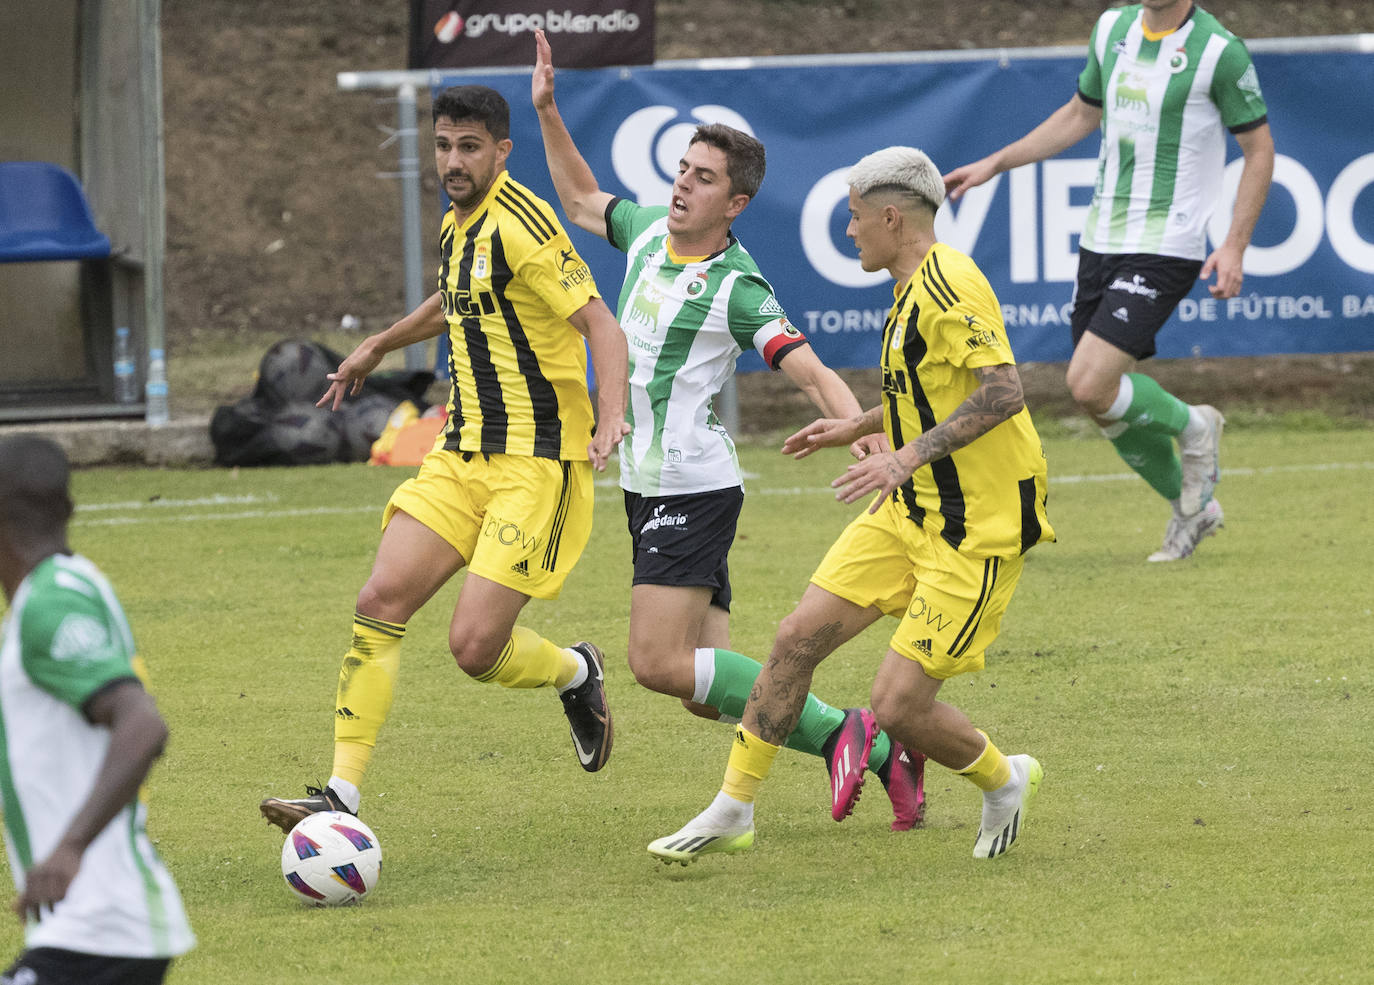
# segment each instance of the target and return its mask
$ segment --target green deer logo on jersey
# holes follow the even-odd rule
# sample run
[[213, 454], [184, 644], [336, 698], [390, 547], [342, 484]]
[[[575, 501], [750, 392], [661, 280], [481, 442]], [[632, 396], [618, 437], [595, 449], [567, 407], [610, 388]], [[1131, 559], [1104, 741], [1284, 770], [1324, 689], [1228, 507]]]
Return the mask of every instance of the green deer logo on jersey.
[[654, 329], [659, 325], [659, 313], [666, 296], [656, 283], [647, 278], [639, 282], [625, 316], [626, 321], [643, 328]]
[[1115, 92], [1115, 107], [1120, 110], [1148, 112], [1149, 108], [1148, 94], [1145, 81], [1128, 73], [1123, 73], [1118, 79]]

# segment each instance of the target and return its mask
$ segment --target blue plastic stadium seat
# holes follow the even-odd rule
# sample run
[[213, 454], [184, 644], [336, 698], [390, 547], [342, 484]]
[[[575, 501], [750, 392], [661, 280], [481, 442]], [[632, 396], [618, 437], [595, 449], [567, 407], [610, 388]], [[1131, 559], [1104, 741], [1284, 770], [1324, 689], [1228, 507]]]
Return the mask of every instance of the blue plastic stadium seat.
[[69, 171], [57, 165], [45, 162], [0, 162], [0, 262], [21, 262], [109, 258], [112, 251], [110, 239], [97, 229], [80, 183]]

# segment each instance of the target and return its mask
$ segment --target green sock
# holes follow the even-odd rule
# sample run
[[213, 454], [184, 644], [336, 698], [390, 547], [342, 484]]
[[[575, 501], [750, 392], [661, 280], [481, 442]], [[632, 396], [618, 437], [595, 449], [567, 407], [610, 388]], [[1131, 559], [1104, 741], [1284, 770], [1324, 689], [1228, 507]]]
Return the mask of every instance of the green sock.
[[[1127, 428], [1109, 439], [1122, 459], [1164, 498], [1171, 501], [1178, 499], [1181, 492], [1181, 462], [1175, 449], [1174, 441], [1169, 435], [1131, 427]], [[1122, 421], [1113, 427], [1119, 427]]]
[[[704, 702], [732, 720], [741, 719], [746, 702], [762, 666], [749, 657], [728, 650], [716, 649], [712, 685]], [[826, 741], [843, 722], [844, 712], [829, 706], [808, 692], [801, 717], [796, 728], [784, 744], [789, 748], [819, 756]], [[869, 768], [876, 771], [881, 768], [890, 756], [891, 740], [881, 729], [876, 735], [870, 755]]]
[[875, 736], [870, 755], [868, 769], [874, 772], [880, 771], [891, 755], [891, 741], [885, 732], [880, 729]]
[[1143, 374], [1133, 373], [1127, 376], [1132, 385], [1132, 399], [1121, 420], [1133, 430], [1141, 430], [1173, 437], [1179, 435], [1189, 422], [1189, 405], [1166, 391], [1152, 378]]
[[[718, 648], [714, 650], [714, 673], [711, 686], [704, 702], [732, 720], [738, 721], [742, 716], [749, 695], [762, 668], [760, 663], [744, 655]], [[843, 722], [843, 711], [828, 706], [809, 692], [798, 724], [784, 744], [789, 748], [819, 756], [824, 741]]]

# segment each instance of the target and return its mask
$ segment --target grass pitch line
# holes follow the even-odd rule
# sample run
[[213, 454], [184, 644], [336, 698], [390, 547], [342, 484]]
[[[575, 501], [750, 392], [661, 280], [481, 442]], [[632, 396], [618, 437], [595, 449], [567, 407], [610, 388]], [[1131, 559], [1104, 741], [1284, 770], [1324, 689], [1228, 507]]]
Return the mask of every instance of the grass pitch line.
[[77, 513], [97, 511], [159, 509], [202, 506], [242, 505], [277, 502], [279, 498], [274, 494], [263, 496], [248, 494], [230, 496], [218, 494], [212, 496], [187, 499], [167, 499], [159, 498], [102, 503], [79, 503], [76, 508]]
[[[1320, 472], [1363, 471], [1374, 470], [1374, 462], [1350, 462], [1346, 463], [1325, 463], [1280, 465], [1257, 467], [1224, 468], [1220, 470], [1220, 476], [1249, 477], [1266, 475]], [[1139, 478], [1134, 472], [1058, 476], [1051, 473], [1049, 483], [1071, 484], [1135, 480]]]
[[383, 507], [380, 503], [363, 506], [292, 508], [274, 510], [270, 509], [251, 510], [228, 513], [197, 513], [178, 515], [157, 515], [123, 516], [84, 520], [78, 516], [72, 521], [75, 525], [84, 527], [140, 525], [153, 523], [160, 524], [172, 523], [215, 522], [230, 520], [245, 520], [374, 513], [380, 514]]
[[[123, 526], [170, 522], [187, 523], [356, 514], [382, 511], [383, 504], [332, 507], [270, 508], [280, 498], [272, 494], [261, 496], [248, 494], [239, 496], [218, 495], [191, 499], [162, 499], [86, 504], [78, 506], [73, 522], [79, 526]], [[1348, 462], [1281, 465], [1222, 469], [1222, 476], [1249, 477], [1275, 474], [1373, 471], [1374, 462]], [[834, 495], [827, 485], [764, 487], [746, 485], [747, 494], [765, 496]], [[1134, 472], [1082, 474], [1049, 477], [1052, 484], [1078, 484], [1139, 480]], [[162, 511], [179, 508], [212, 506], [240, 506], [266, 503], [265, 508], [224, 512], [199, 512], [169, 515]], [[600, 488], [618, 488], [618, 482], [611, 479], [597, 479], [595, 485]], [[85, 514], [119, 511], [127, 515], [89, 518]]]

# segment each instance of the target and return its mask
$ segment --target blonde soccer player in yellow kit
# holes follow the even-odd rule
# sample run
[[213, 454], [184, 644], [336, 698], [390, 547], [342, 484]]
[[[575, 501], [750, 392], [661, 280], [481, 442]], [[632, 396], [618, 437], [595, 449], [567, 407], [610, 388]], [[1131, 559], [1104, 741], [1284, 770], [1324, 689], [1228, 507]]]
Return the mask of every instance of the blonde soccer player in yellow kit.
[[649, 845], [649, 852], [667, 862], [689, 863], [702, 853], [742, 851], [754, 843], [754, 798], [783, 740], [793, 727], [816, 667], [826, 656], [886, 614], [900, 620], [873, 685], [871, 704], [879, 725], [896, 740], [969, 779], [984, 795], [974, 856], [996, 858], [1015, 844], [1043, 771], [1030, 755], [1007, 756], [957, 708], [936, 698], [945, 679], [981, 669], [1021, 573], [1025, 551], [1055, 537], [1046, 513], [1047, 470], [1042, 445], [1029, 416], [995, 294], [973, 260], [935, 238], [933, 218], [945, 195], [941, 175], [927, 156], [914, 148], [890, 147], [864, 157], [849, 171], [849, 235], [856, 243], [863, 270], [887, 269], [896, 280], [895, 300], [882, 333], [883, 403], [854, 419], [820, 419], [787, 439], [782, 449], [801, 457], [821, 447], [850, 446], [866, 435], [884, 431], [893, 451], [863, 455], [832, 483], [846, 504], [873, 495], [871, 507], [848, 526], [816, 570], [798, 606], [782, 623], [736, 732], [722, 789], [709, 807], [680, 830]]
[[[441, 229], [438, 291], [387, 330], [363, 341], [340, 365], [321, 403], [338, 407], [348, 391], [356, 393], [385, 353], [447, 332], [451, 343], [449, 422], [415, 476], [398, 487], [384, 511], [382, 537], [370, 577], [358, 596], [350, 647], [341, 667], [336, 696], [333, 770], [325, 790], [310, 787], [302, 799], [267, 798], [259, 807], [266, 819], [287, 831], [310, 812], [359, 809], [361, 781], [391, 703], [407, 621], [454, 573], [469, 568], [449, 629], [449, 647], [460, 669], [478, 681], [513, 688], [555, 688], [560, 695], [580, 764], [587, 772], [602, 769], [612, 748], [613, 724], [603, 685], [603, 655], [591, 642], [562, 647], [515, 623], [529, 598], [555, 599], [590, 537], [593, 506], [592, 469], [601, 470], [626, 432], [627, 349], [624, 335], [550, 206], [508, 175], [509, 108], [502, 95], [485, 86], [460, 86], [443, 91], [433, 102], [436, 168], [451, 203]], [[595, 426], [586, 380], [587, 347], [596, 372], [600, 427]]]

